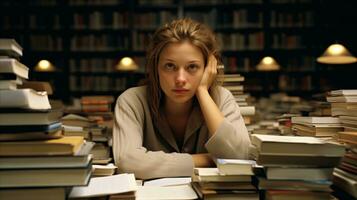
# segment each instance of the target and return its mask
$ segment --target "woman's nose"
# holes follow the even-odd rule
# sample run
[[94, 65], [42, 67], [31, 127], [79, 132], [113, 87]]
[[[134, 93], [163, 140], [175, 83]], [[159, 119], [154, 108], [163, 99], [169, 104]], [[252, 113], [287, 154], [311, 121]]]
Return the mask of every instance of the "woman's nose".
[[178, 70], [176, 74], [175, 81], [175, 83], [181, 85], [186, 83], [186, 74], [185, 70], [181, 68], [181, 69]]

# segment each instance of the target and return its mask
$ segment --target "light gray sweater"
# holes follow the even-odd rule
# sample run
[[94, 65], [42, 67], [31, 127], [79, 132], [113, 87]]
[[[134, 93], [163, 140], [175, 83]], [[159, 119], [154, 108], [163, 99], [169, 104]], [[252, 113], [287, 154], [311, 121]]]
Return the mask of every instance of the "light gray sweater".
[[232, 94], [226, 89], [222, 87], [218, 87], [213, 99], [223, 114], [225, 118], [224, 120], [213, 136], [209, 138], [208, 130], [198, 104], [194, 106], [187, 125], [182, 148], [179, 149], [172, 132], [165, 118], [160, 119], [157, 123], [153, 122], [147, 101], [146, 86], [132, 88], [127, 90], [118, 97], [115, 108], [115, 117], [113, 131], [113, 151], [115, 163], [118, 166], [119, 172], [135, 173], [136, 178], [148, 179], [164, 177], [185, 176], [192, 176], [194, 165], [192, 157], [190, 154], [205, 153], [209, 152], [212, 156], [220, 158], [247, 158], [250, 144], [249, 136], [238, 106]]

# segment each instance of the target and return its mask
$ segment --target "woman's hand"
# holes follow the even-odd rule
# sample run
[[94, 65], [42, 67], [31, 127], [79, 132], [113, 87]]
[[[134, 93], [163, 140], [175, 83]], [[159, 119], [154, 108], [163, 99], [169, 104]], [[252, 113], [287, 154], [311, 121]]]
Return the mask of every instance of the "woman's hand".
[[203, 74], [200, 84], [198, 89], [201, 89], [208, 90], [212, 84], [215, 79], [215, 78], [217, 74], [217, 60], [213, 54], [211, 54], [208, 60], [208, 62]]

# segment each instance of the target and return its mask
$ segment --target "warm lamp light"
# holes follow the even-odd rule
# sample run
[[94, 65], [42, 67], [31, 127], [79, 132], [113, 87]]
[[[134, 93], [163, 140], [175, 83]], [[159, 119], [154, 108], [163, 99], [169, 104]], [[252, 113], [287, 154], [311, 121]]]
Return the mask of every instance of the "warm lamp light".
[[318, 57], [317, 60], [318, 62], [326, 64], [348, 64], [357, 62], [357, 58], [352, 55], [343, 45], [339, 44], [332, 44], [326, 49], [322, 56]]
[[277, 63], [275, 59], [269, 56], [267, 56], [263, 58], [257, 66], [257, 70], [260, 71], [275, 71], [280, 69], [280, 65]]
[[35, 66], [34, 70], [40, 72], [52, 72], [56, 70], [53, 64], [47, 60], [40, 60], [36, 66]]
[[132, 58], [128, 57], [124, 57], [124, 59], [123, 57], [117, 65], [116, 68], [118, 71], [137, 71], [139, 67], [138, 66], [134, 61]]

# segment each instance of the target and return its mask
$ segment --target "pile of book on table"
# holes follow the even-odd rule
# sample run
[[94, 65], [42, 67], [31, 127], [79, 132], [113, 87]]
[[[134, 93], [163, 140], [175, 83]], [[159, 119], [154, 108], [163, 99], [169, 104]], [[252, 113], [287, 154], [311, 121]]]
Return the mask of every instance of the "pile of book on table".
[[334, 117], [338, 117], [342, 125], [343, 129], [335, 135], [338, 141], [346, 144], [348, 150], [347, 151], [338, 167], [334, 169], [333, 180], [333, 187], [335, 196], [341, 199], [357, 199], [357, 89], [342, 89], [328, 92], [327, 101], [331, 103], [331, 115]]
[[244, 199], [257, 200], [259, 199], [259, 195], [255, 185], [253, 183], [253, 175], [254, 177], [253, 168], [256, 163], [252, 160], [221, 159], [216, 159], [217, 168], [194, 168], [194, 173], [192, 176], [192, 184], [191, 182], [193, 188], [201, 199]]
[[292, 136], [260, 135], [258, 134], [252, 134], [251, 141], [255, 148], [251, 149], [250, 153], [256, 161], [258, 165], [262, 165], [265, 169], [259, 175], [257, 173], [259, 190], [265, 190], [265, 199], [293, 199], [297, 197], [301, 199], [331, 199], [331, 195], [332, 175], [334, 168], [338, 165], [341, 158], [345, 152], [345, 147], [337, 143], [328, 142], [323, 139], [314, 137]]
[[40, 92], [30, 89], [17, 87], [21, 84], [28, 78], [28, 68], [19, 62], [19, 58], [22, 54], [22, 48], [15, 40], [9, 39], [0, 39], [0, 195], [1, 199], [20, 199], [26, 197], [26, 199], [65, 199], [69, 189], [73, 186], [88, 184], [91, 174], [91, 157], [88, 153], [92, 147], [91, 143], [86, 143], [83, 137], [63, 137], [62, 130], [60, 119], [63, 111], [56, 109], [52, 109], [46, 91]]
[[61, 121], [64, 127], [64, 135], [73, 136], [83, 136], [89, 141], [96, 143], [90, 153], [93, 155], [93, 176], [104, 176], [113, 175], [115, 172], [117, 167], [112, 163], [111, 140], [111, 136], [113, 120], [113, 113], [111, 109], [111, 105], [115, 99], [111, 96], [99, 96], [96, 95], [92, 96], [83, 96], [80, 100], [80, 107], [75, 110], [69, 110], [68, 114], [62, 117]]

